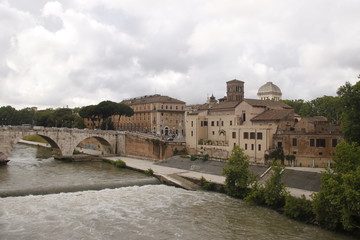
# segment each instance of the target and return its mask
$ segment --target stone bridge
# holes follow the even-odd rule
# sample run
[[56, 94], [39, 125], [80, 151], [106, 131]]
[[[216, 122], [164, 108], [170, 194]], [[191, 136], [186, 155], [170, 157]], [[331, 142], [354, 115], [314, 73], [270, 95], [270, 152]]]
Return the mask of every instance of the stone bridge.
[[173, 156], [175, 149], [177, 153], [182, 153], [186, 152], [186, 144], [183, 142], [169, 142], [163, 141], [149, 134], [145, 134], [117, 131], [85, 130], [65, 128], [46, 128], [38, 126], [31, 127], [25, 126], [15, 126], [11, 127], [8, 126], [4, 127], [0, 127], [0, 164], [5, 162], [5, 163], [15, 144], [25, 137], [32, 135], [38, 135], [44, 138], [51, 146], [55, 158], [64, 159], [72, 159], [74, 158], [73, 154], [76, 147], [85, 140], [91, 138], [95, 138], [99, 143], [103, 155], [108, 154], [134, 156], [154, 160], [161, 160]]
[[11, 152], [14, 145], [26, 136], [34, 135], [38, 135], [44, 138], [51, 145], [55, 157], [61, 159], [73, 157], [73, 153], [78, 144], [84, 140], [89, 138], [93, 138], [97, 139], [101, 146], [107, 154], [122, 154], [125, 150], [125, 132], [90, 130], [85, 130], [65, 128], [53, 128], [35, 127], [20, 126], [16, 127], [0, 127], [0, 160], [6, 160]]

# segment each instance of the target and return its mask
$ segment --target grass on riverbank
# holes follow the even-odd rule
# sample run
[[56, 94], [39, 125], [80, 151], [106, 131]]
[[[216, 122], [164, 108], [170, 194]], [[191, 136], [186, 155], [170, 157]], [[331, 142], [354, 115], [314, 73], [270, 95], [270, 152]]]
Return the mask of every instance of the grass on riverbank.
[[42, 137], [38, 135], [29, 135], [31, 136], [27, 136], [23, 137], [23, 140], [37, 142], [41, 143], [45, 143], [48, 144], [48, 142]]
[[102, 159], [103, 161], [104, 162], [109, 163], [117, 167], [118, 168], [124, 168], [126, 167], [126, 163], [122, 160], [121, 159], [115, 160], [106, 159]]

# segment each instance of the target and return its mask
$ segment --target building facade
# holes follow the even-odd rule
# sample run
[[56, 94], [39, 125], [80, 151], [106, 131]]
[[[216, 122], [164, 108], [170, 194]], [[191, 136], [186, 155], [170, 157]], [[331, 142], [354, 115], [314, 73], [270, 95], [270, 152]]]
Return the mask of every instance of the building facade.
[[184, 118], [185, 108], [185, 102], [166, 96], [155, 94], [156, 95], [143, 96], [122, 101], [121, 103], [129, 105], [134, 111], [134, 115], [130, 117], [116, 115], [112, 116], [112, 120], [116, 129], [127, 131], [135, 131], [147, 133], [151, 133], [164, 136], [175, 137], [179, 137], [184, 136], [185, 132]]
[[[268, 100], [244, 99], [244, 82], [235, 79], [227, 82], [227, 95], [218, 102], [213, 100], [201, 106], [195, 111], [188, 111], [185, 116], [186, 132], [186, 140], [189, 153], [198, 154], [209, 154], [212, 158], [227, 159], [230, 155], [233, 147], [237, 145], [244, 149], [245, 153], [250, 157], [250, 161], [257, 164], [264, 164], [264, 155], [267, 154], [273, 145], [273, 136], [276, 132], [279, 119], [288, 117], [289, 115], [293, 115], [293, 110], [287, 105], [281, 102], [277, 102]], [[276, 111], [277, 115], [272, 118], [265, 121], [253, 121], [253, 118], [271, 110]]]
[[276, 147], [281, 147], [283, 150], [285, 155], [291, 155], [295, 156], [294, 162], [288, 163], [289, 165], [309, 167], [331, 167], [332, 154], [338, 143], [342, 142], [343, 139], [339, 125], [333, 124], [324, 117], [317, 117], [294, 118], [294, 121], [280, 125], [277, 132], [274, 136], [274, 143]]
[[[229, 157], [234, 146], [239, 145], [249, 157], [251, 163], [263, 165], [267, 163], [266, 156], [279, 147], [283, 148], [285, 155], [294, 155], [297, 162], [292, 162], [287, 164], [307, 166], [314, 158], [317, 166], [323, 166], [328, 159], [337, 143], [341, 141], [339, 127], [330, 123], [324, 118], [317, 117], [312, 119], [302, 118], [295, 114], [291, 107], [275, 98], [255, 99], [248, 99], [244, 98], [244, 82], [235, 79], [226, 83], [227, 85], [227, 96], [221, 98], [218, 103], [213, 96], [207, 103], [188, 110], [185, 115], [186, 141], [188, 152], [191, 154], [209, 154], [211, 157], [225, 160]], [[325, 140], [325, 147], [316, 150], [312, 148], [313, 140], [315, 144], [323, 144]], [[298, 141], [299, 144], [295, 146], [289, 145], [290, 141]], [[307, 145], [302, 142], [309, 141]], [[280, 89], [275, 92], [281, 93]], [[307, 132], [306, 139], [303, 138]]]

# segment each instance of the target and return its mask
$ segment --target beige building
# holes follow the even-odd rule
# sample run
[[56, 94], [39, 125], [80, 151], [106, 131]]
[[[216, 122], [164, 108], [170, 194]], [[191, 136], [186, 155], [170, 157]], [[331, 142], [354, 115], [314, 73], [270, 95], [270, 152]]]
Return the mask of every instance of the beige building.
[[144, 96], [125, 100], [121, 102], [130, 106], [134, 111], [134, 115], [130, 117], [116, 115], [112, 117], [112, 119], [116, 129], [130, 131], [136, 131], [148, 133], [152, 133], [164, 136], [173, 137], [179, 137], [184, 136], [185, 132], [184, 118], [185, 108], [185, 102], [166, 96], [156, 94], [154, 95]]
[[[259, 92], [266, 93], [274, 95], [259, 95], [264, 99], [244, 99], [244, 82], [237, 80], [227, 81], [227, 95], [218, 102], [213, 96], [203, 105], [188, 110], [185, 115], [186, 137], [187, 148], [190, 154], [208, 154], [212, 157], [226, 160], [230, 155], [233, 147], [238, 144], [250, 158], [251, 162], [255, 164], [266, 164], [266, 156], [278, 147], [283, 149], [285, 156], [295, 156], [295, 161], [285, 161], [287, 165], [321, 167], [328, 166], [331, 160], [332, 153], [338, 143], [342, 141], [339, 125], [331, 123], [324, 117], [300, 118], [291, 107], [280, 101], [282, 91], [276, 86], [268, 83], [259, 88]], [[265, 91], [263, 86], [270, 86], [270, 91]]]
[[235, 79], [231, 81], [227, 82], [227, 95], [218, 103], [213, 99], [196, 110], [187, 112], [185, 117], [186, 133], [186, 140], [189, 153], [196, 154], [208, 154], [212, 157], [226, 160], [230, 156], [233, 146], [238, 145], [245, 150], [245, 152], [250, 158], [251, 163], [264, 164], [264, 155], [267, 154], [273, 145], [273, 136], [276, 132], [278, 124], [282, 120], [290, 118], [294, 115], [293, 110], [285, 103], [268, 100], [244, 99], [244, 82]]

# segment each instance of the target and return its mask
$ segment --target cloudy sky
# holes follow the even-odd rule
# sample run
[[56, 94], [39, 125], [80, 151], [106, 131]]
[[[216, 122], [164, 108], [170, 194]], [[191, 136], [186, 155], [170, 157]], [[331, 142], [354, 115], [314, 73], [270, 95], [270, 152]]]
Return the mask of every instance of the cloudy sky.
[[0, 106], [9, 105], [19, 108], [34, 106], [41, 108], [66, 106], [73, 107], [95, 104], [103, 100], [120, 101], [127, 98], [158, 93], [181, 99], [189, 104], [202, 103], [212, 94], [219, 98], [225, 95], [225, 82], [236, 78], [245, 82], [245, 98], [255, 98], [259, 87], [270, 80], [281, 88], [284, 99], [302, 99], [309, 100], [326, 95], [336, 95], [336, 89], [347, 81], [355, 83], [360, 72], [360, 0], [191, 0], [64, 0], [53, 1], [41, 0], [0, 0]]

